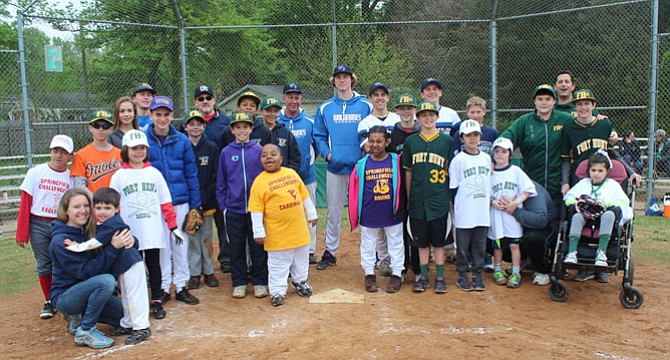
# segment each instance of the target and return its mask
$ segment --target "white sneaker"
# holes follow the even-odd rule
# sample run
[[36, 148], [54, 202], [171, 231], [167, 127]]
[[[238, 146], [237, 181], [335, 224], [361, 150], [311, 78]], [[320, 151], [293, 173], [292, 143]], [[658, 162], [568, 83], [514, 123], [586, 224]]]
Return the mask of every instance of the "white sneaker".
[[533, 280], [533, 284], [541, 286], [547, 285], [551, 282], [550, 281], [549, 275], [537, 272], [535, 272]]
[[595, 266], [602, 267], [606, 267], [608, 266], [607, 261], [607, 257], [605, 253], [602, 250], [598, 249], [596, 253], [595, 262]]
[[574, 251], [567, 254], [564, 260], [564, 263], [577, 264], [578, 260], [577, 259], [577, 251]]
[[243, 286], [238, 286], [234, 287], [232, 296], [235, 298], [242, 298], [246, 297], [246, 285], [241, 285]]
[[266, 286], [262, 285], [254, 285], [254, 296], [257, 298], [263, 298], [267, 296], [268, 294]]

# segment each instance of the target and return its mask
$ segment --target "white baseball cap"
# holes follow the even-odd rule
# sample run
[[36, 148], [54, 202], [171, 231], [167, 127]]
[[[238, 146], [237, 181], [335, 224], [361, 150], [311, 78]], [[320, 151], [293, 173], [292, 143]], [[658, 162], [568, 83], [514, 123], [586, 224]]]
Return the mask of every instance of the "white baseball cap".
[[146, 135], [143, 131], [133, 129], [124, 134], [122, 141], [122, 146], [135, 147], [135, 146], [144, 145], [149, 147], [148, 141]]
[[54, 136], [50, 144], [50, 149], [58, 148], [59, 147], [65, 150], [69, 153], [72, 154], [74, 149], [73, 142], [73, 141], [69, 136], [60, 134]]
[[505, 149], [507, 149], [511, 152], [513, 152], [513, 143], [509, 139], [502, 137], [498, 137], [494, 142], [492, 146], [492, 150], [496, 147], [501, 147]]
[[481, 128], [478, 122], [469, 118], [461, 123], [459, 130], [461, 134], [466, 135], [475, 132], [477, 132], [481, 134]]

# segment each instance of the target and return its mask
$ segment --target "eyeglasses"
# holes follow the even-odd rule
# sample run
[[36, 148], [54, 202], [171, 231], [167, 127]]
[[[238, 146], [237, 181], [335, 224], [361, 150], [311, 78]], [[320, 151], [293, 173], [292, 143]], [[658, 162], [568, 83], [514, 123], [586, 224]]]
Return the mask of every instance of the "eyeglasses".
[[201, 96], [196, 99], [200, 102], [206, 101], [209, 101], [213, 99], [213, 96], [208, 95], [206, 96]]
[[96, 122], [88, 125], [92, 126], [94, 129], [98, 129], [98, 130], [102, 128], [103, 130], [107, 130], [113, 127], [113, 125], [108, 123], [104, 123]]

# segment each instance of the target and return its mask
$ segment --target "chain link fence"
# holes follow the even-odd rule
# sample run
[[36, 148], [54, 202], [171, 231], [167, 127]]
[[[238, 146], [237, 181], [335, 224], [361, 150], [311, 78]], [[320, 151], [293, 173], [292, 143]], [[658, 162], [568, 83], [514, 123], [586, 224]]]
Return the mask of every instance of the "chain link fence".
[[[32, 149], [26, 149], [16, 52], [0, 52], [1, 82], [15, 85], [1, 86], [0, 126], [13, 127], [0, 133], [1, 172], [15, 166], [25, 173], [26, 153], [36, 154], [35, 163], [43, 162], [51, 135], [62, 132], [73, 136], [76, 149], [91, 141], [85, 123], [92, 110], [111, 109], [116, 98], [129, 94], [138, 82], [148, 82], [162, 95], [168, 95], [176, 102], [175, 118], [180, 118], [193, 104], [193, 88], [206, 83], [214, 88], [220, 111], [235, 112], [237, 96], [247, 89], [265, 95], [281, 96], [282, 85], [289, 81], [301, 83], [305, 91], [303, 105], [309, 113], [334, 92], [329, 79], [334, 64], [348, 64], [359, 76], [354, 90], [365, 95], [372, 82], [383, 81], [392, 89], [391, 98], [406, 91], [418, 95], [420, 82], [427, 77], [439, 78], [445, 85], [442, 103], [459, 111], [462, 118], [467, 98], [477, 95], [489, 100], [488, 121], [503, 131], [517, 116], [532, 110], [532, 90], [541, 83], [553, 83], [556, 72], [567, 69], [576, 74], [577, 87], [594, 90], [600, 113], [608, 115], [621, 135], [632, 130], [641, 142], [645, 159], [648, 139], [656, 129], [649, 129], [649, 101], [651, 1], [645, 0], [561, 1], [475, 0], [461, 1], [439, 0], [412, 1], [334, 0], [330, 1], [260, 0], [253, 4], [224, 1], [164, 0], [153, 2], [110, 0], [102, 2], [78, 2], [58, 8], [42, 0], [24, 12], [24, 36]], [[656, 128], [667, 128], [670, 88], [670, 57], [663, 55], [659, 80], [659, 114]], [[62, 72], [45, 72], [49, 60], [44, 45], [59, 45], [62, 50]], [[18, 196], [19, 179], [1, 183], [11, 201]], [[661, 54], [670, 53], [670, 37], [661, 37]]]

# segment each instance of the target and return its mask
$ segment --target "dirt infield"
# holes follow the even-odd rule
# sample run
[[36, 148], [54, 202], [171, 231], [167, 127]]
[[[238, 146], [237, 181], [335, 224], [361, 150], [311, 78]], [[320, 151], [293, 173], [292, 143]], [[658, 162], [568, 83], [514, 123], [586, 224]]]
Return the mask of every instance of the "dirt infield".
[[[621, 273], [609, 284], [568, 282], [571, 297], [564, 303], [551, 302], [546, 288], [531, 285], [532, 273], [524, 273], [523, 286], [517, 290], [498, 287], [486, 276], [487, 292], [460, 292], [454, 285], [455, 271], [452, 264], [446, 267], [449, 292], [442, 296], [431, 292], [412, 294], [409, 278], [398, 294], [364, 293], [363, 274], [359, 264], [358, 248], [359, 234], [343, 231], [342, 250], [336, 267], [323, 271], [310, 267], [310, 278], [316, 295], [336, 288], [364, 295], [364, 304], [312, 304], [291, 290], [284, 306], [277, 308], [270, 307], [269, 298], [257, 300], [251, 296], [241, 300], [231, 298], [231, 276], [216, 273], [222, 284], [218, 289], [202, 288], [193, 292], [201, 301], [200, 305], [190, 306], [173, 300], [166, 305], [167, 318], [152, 321], [153, 338], [137, 346], [124, 346], [122, 337], [111, 349], [97, 350], [77, 347], [65, 330], [65, 323], [60, 315], [50, 320], [39, 320], [37, 314], [42, 302], [36, 280], [34, 290], [9, 298], [0, 298], [3, 317], [0, 327], [0, 359], [89, 358], [133, 358], [190, 359], [209, 358], [264, 359], [314, 358], [343, 359], [438, 358], [545, 359], [663, 359], [670, 353], [670, 291], [664, 280], [668, 267], [639, 260], [636, 271], [636, 286], [642, 290], [646, 300], [639, 310], [626, 310], [619, 303]], [[382, 286], [388, 280], [380, 278]]]

